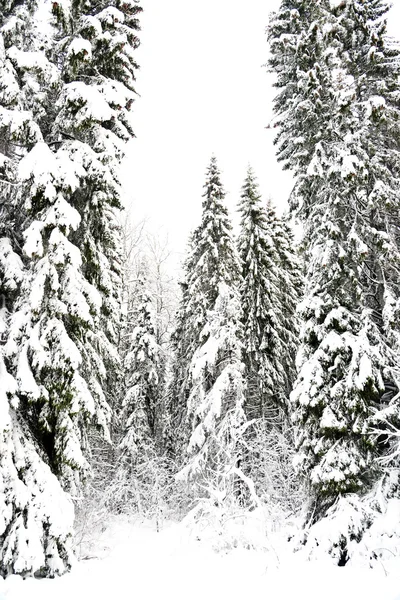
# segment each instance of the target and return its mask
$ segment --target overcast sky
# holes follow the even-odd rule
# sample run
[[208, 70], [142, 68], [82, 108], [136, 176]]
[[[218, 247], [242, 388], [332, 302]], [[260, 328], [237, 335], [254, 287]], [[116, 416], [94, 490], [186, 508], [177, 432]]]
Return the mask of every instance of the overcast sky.
[[[135, 116], [137, 137], [130, 145], [123, 172], [127, 199], [134, 221], [148, 216], [153, 232], [160, 228], [168, 234], [172, 249], [177, 252], [183, 251], [190, 230], [198, 223], [201, 210], [201, 197], [205, 171], [212, 153], [217, 156], [230, 210], [235, 210], [248, 162], [252, 165], [258, 177], [263, 197], [271, 196], [280, 208], [284, 208], [292, 185], [290, 175], [282, 172], [275, 158], [272, 140], [275, 132], [265, 128], [272, 116], [272, 99], [275, 94], [271, 77], [262, 66], [267, 61], [268, 49], [265, 33], [269, 13], [279, 5], [279, 0], [204, 0], [200, 3], [182, 0], [141, 0], [144, 11], [141, 18], [141, 46], [136, 55], [141, 68], [137, 76], [137, 90], [140, 95], [136, 103]], [[394, 0], [389, 22], [391, 32], [400, 37], [400, 0]]]

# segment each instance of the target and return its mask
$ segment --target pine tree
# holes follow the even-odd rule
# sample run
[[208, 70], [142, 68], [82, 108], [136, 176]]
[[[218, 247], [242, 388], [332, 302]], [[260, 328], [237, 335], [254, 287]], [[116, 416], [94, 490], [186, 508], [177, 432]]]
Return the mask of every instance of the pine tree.
[[229, 479], [229, 469], [236, 468], [239, 462], [238, 443], [245, 418], [243, 409], [244, 395], [243, 366], [241, 360], [241, 313], [238, 286], [240, 279], [239, 263], [232, 238], [232, 229], [223, 200], [225, 195], [214, 156], [207, 171], [201, 223], [192, 238], [192, 253], [187, 263], [192, 269], [186, 275], [186, 300], [185, 329], [193, 338], [188, 340], [188, 348], [193, 344], [194, 351], [189, 358], [189, 381], [184, 383], [188, 393], [187, 416], [190, 429], [190, 437], [188, 449], [189, 460], [181, 473], [182, 477], [197, 480], [212, 477], [212, 473], [218, 472], [224, 478]]
[[[334, 12], [347, 7], [346, 1], [333, 9], [325, 2], [300, 2], [296, 15], [296, 28], [288, 17], [287, 2], [283, 2], [281, 12], [277, 14], [270, 29], [272, 55], [271, 66], [278, 74], [278, 86], [283, 88], [276, 102], [276, 110], [286, 121], [280, 130], [278, 157], [296, 172], [297, 178], [292, 204], [304, 221], [307, 264], [307, 286], [301, 312], [305, 323], [301, 337], [302, 344], [299, 360], [300, 372], [291, 398], [298, 432], [298, 463], [310, 482], [317, 505], [317, 516], [341, 494], [365, 490], [374, 478], [373, 459], [377, 450], [368, 429], [384, 392], [383, 374], [387, 363], [379, 329], [366, 300], [365, 278], [370, 257], [381, 252], [371, 239], [369, 214], [365, 212], [364, 202], [370, 181], [369, 169], [359, 136], [364, 128], [357, 106], [357, 88], [335, 33], [337, 23]], [[290, 72], [294, 77], [293, 82], [285, 71], [288, 53], [290, 57]], [[290, 52], [285, 51], [285, 35], [290, 39]], [[348, 39], [356, 47], [353, 27]], [[299, 29], [297, 15], [303, 18]], [[366, 64], [358, 58], [356, 62], [361, 66]]]
[[241, 303], [244, 317], [244, 355], [246, 367], [247, 393], [247, 416], [251, 418], [268, 417], [272, 422], [277, 420], [281, 410], [287, 411], [288, 397], [293, 379], [297, 324], [295, 312], [299, 292], [294, 275], [298, 268], [295, 257], [289, 247], [289, 233], [277, 217], [271, 203], [264, 209], [253, 172], [249, 168], [242, 192], [239, 208], [241, 215], [241, 233], [238, 241], [239, 253], [242, 263]]

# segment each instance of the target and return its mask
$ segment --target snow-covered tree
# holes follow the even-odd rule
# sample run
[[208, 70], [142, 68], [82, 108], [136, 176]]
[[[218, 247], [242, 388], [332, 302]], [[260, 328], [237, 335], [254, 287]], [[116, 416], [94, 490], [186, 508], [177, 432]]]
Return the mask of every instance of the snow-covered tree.
[[[6, 576], [14, 572], [23, 575], [54, 575], [64, 573], [71, 566], [71, 535], [73, 519], [73, 509], [71, 501], [66, 497], [58, 481], [42, 458], [39, 448], [34, 442], [27, 426], [19, 412], [18, 389], [17, 383], [7, 369], [3, 354], [4, 348], [1, 342], [0, 348], [0, 576]], [[4, 220], [1, 225], [3, 235], [0, 239], [0, 342], [7, 338], [9, 318], [24, 275], [21, 258], [13, 251], [11, 240], [3, 234], [11, 222]]]
[[364, 301], [379, 332], [382, 350], [385, 355], [385, 368], [383, 372], [385, 392], [381, 399], [383, 417], [398, 420], [400, 407], [397, 396], [399, 389], [399, 324], [400, 290], [398, 282], [398, 267], [400, 256], [398, 216], [400, 211], [400, 191], [399, 127], [400, 111], [398, 85], [400, 73], [400, 46], [388, 37], [385, 16], [390, 6], [382, 0], [375, 0], [363, 3], [350, 0], [344, 4], [334, 7], [333, 12], [338, 24], [332, 29], [331, 37], [342, 67], [348, 74], [351, 85], [352, 97], [345, 103], [342, 99], [343, 113], [339, 122], [344, 133], [347, 129], [346, 141], [353, 165], [351, 181], [348, 185], [348, 192], [358, 198], [365, 224], [367, 246], [363, 274]]
[[[326, 72], [323, 66], [325, 48], [322, 31], [322, 26], [331, 20], [327, 11], [329, 0], [281, 0], [280, 7], [276, 13], [272, 13], [268, 30], [268, 37], [271, 51], [269, 61], [269, 69], [276, 74], [276, 86], [279, 92], [274, 101], [275, 115], [274, 126], [278, 128], [276, 139], [278, 159], [283, 163], [283, 168], [292, 170], [295, 175], [301, 177], [308, 166], [314, 153], [314, 148], [324, 134], [329, 112], [329, 93], [330, 87]], [[295, 207], [306, 199], [297, 193], [297, 185], [291, 196], [291, 205]]]
[[43, 122], [46, 112], [45, 98], [57, 80], [56, 70], [48, 60], [43, 50], [48, 48], [49, 41], [35, 13], [36, 4], [32, 2], [16, 3], [2, 3], [0, 10], [0, 78], [2, 83], [0, 91], [0, 187], [2, 194], [0, 210], [0, 470], [0, 574], [4, 576], [11, 574], [50, 576], [64, 573], [71, 565], [71, 537], [73, 518], [73, 507], [47, 463], [47, 457], [42, 444], [38, 444], [26, 413], [26, 406], [20, 400], [20, 384], [29, 378], [29, 369], [25, 369], [22, 355], [17, 379], [10, 374], [13, 369], [3, 345], [9, 340], [10, 323], [14, 318], [14, 312], [24, 292], [27, 271], [21, 259], [22, 233], [27, 221], [25, 203], [26, 187], [21, 179], [20, 164], [32, 147], [43, 142]]
[[[19, 388], [19, 394], [30, 428], [43, 447], [53, 470], [68, 488], [73, 489], [87, 470], [86, 450], [88, 425], [93, 419], [106, 434], [111, 411], [108, 401], [118, 365], [117, 344], [120, 307], [120, 233], [117, 217], [121, 193], [117, 171], [126, 143], [133, 134], [129, 111], [135, 95], [133, 86], [136, 64], [132, 56], [137, 43], [137, 14], [140, 9], [135, 3], [125, 2], [120, 10], [107, 4], [92, 10], [90, 6], [52, 4], [54, 19], [51, 44], [47, 41], [48, 55], [54, 63], [24, 60], [18, 54], [19, 70], [42, 74], [43, 78], [55, 77], [55, 81], [42, 95], [55, 119], [43, 119], [42, 137], [19, 162], [19, 176], [24, 185], [25, 210], [27, 217], [23, 235], [27, 273], [11, 324], [7, 350]], [[25, 85], [32, 82], [29, 77], [24, 77]]]
[[246, 418], [244, 411], [245, 387], [241, 354], [241, 344], [239, 340], [241, 311], [238, 293], [222, 281], [219, 285], [220, 292], [213, 309], [208, 312], [207, 323], [200, 338], [200, 346], [193, 356], [190, 367], [191, 385], [188, 401], [188, 416], [191, 434], [188, 447], [189, 460], [180, 475], [189, 479], [211, 482], [215, 479], [233, 479], [234, 470], [240, 466], [241, 456], [241, 448], [240, 443]]
[[85, 344], [85, 376], [98, 403], [103, 404], [113, 398], [114, 377], [119, 368], [116, 347], [119, 335], [121, 303], [121, 282], [122, 236], [118, 217], [122, 196], [119, 178], [119, 166], [125, 152], [126, 142], [134, 136], [131, 108], [135, 98], [135, 74], [137, 67], [135, 53], [138, 43], [137, 33], [139, 28], [138, 15], [141, 10], [136, 0], [118, 1], [96, 3], [73, 4], [70, 16], [62, 4], [54, 3], [52, 9], [62, 36], [55, 50], [64, 56], [62, 67], [63, 90], [58, 104], [59, 110], [53, 129], [53, 137], [63, 142], [59, 150], [65, 150], [76, 164], [86, 172], [86, 181], [71, 198], [81, 216], [80, 224], [73, 237], [74, 243], [79, 247], [83, 259], [82, 268], [84, 276], [100, 293], [101, 303], [95, 332], [89, 334]]
[[72, 556], [71, 534], [74, 514], [72, 502], [65, 494], [55, 476], [41, 456], [40, 450], [32, 438], [27, 427], [18, 415], [17, 382], [7, 371], [2, 352], [0, 347], [0, 577], [12, 574], [44, 576], [53, 576], [62, 574], [70, 568]]
[[183, 333], [192, 336], [185, 343], [189, 354], [186, 358], [188, 380], [183, 384], [187, 394], [187, 416], [190, 436], [188, 450], [189, 460], [180, 475], [189, 479], [210, 478], [212, 473], [216, 471], [224, 478], [232, 477], [232, 469], [237, 468], [240, 461], [238, 442], [245, 419], [243, 407], [244, 399], [243, 366], [241, 360], [241, 312], [238, 288], [240, 277], [239, 263], [232, 237], [232, 229], [224, 202], [225, 195], [214, 156], [207, 171], [204, 195], [202, 219], [192, 238], [192, 253], [185, 265], [191, 269], [186, 274], [184, 306]]
[[280, 299], [282, 321], [280, 335], [284, 350], [281, 360], [285, 374], [285, 394], [288, 399], [297, 374], [295, 362], [299, 341], [300, 322], [296, 311], [304, 289], [303, 264], [303, 259], [298, 245], [294, 238], [294, 234], [287, 214], [278, 218], [273, 206], [268, 201], [267, 206], [267, 218], [271, 224], [280, 266], [279, 277]]
[[220, 174], [215, 157], [212, 157], [206, 176], [206, 182], [204, 186], [202, 219], [200, 224], [191, 237], [190, 252], [186, 266], [187, 305], [186, 312], [191, 325], [190, 330], [194, 337], [194, 344], [198, 345], [199, 335], [203, 330], [207, 322], [207, 311], [214, 308], [219, 292], [219, 283], [223, 282], [232, 287], [237, 286], [240, 280], [240, 273], [239, 260], [232, 240], [232, 228], [224, 202], [225, 194], [220, 178]]
[[[349, 3], [305, 2], [282, 2], [281, 9], [274, 17], [269, 31], [272, 51], [271, 67], [278, 75], [278, 87], [282, 88], [275, 105], [280, 125], [278, 156], [297, 176], [292, 204], [304, 222], [307, 265], [306, 295], [301, 308], [304, 325], [301, 337], [302, 345], [298, 360], [299, 374], [291, 399], [298, 432], [298, 462], [310, 483], [317, 502], [316, 515], [339, 494], [363, 490], [374, 478], [373, 459], [377, 449], [368, 429], [385, 391], [384, 375], [389, 363], [382, 332], [368, 298], [371, 289], [365, 280], [373, 278], [369, 265], [376, 264], [377, 256], [383, 258], [382, 245], [371, 233], [371, 208], [378, 205], [376, 194], [383, 180], [374, 176], [372, 143], [369, 156], [365, 151], [367, 142], [377, 131], [376, 109], [377, 99], [362, 97], [361, 90], [370, 87], [370, 62], [378, 52], [372, 42], [385, 39], [377, 34], [381, 24], [377, 2]], [[338, 19], [338, 13], [347, 13], [352, 4], [356, 15], [374, 6], [375, 16], [370, 12], [363, 29], [358, 23]], [[387, 152], [396, 146], [395, 138], [381, 135], [380, 139]], [[350, 48], [361, 50], [361, 55], [350, 58]], [[350, 64], [359, 69], [359, 79], [354, 77]], [[381, 155], [377, 162], [377, 169], [385, 170]]]
[[246, 411], [249, 418], [267, 416], [274, 421], [282, 409], [286, 410], [293, 377], [297, 332], [297, 322], [295, 311], [299, 293], [298, 287], [300, 275], [294, 252], [290, 247], [289, 232], [277, 217], [271, 203], [264, 207], [253, 172], [249, 168], [242, 192], [239, 207], [241, 218], [241, 230], [238, 242], [242, 268], [241, 300], [244, 322], [244, 361], [246, 365], [247, 394]]
[[127, 391], [122, 403], [121, 424], [124, 431], [120, 445], [124, 452], [133, 456], [144, 446], [154, 440], [159, 401], [161, 349], [156, 339], [156, 329], [154, 309], [147, 287], [147, 282], [144, 273], [135, 285], [134, 305], [129, 312], [128, 322], [132, 329], [127, 332], [129, 340], [128, 351], [124, 361], [125, 377]]
[[168, 451], [173, 457], [180, 457], [185, 453], [189, 434], [186, 418], [187, 412], [187, 403], [190, 381], [190, 367], [191, 359], [197, 347], [197, 343], [200, 332], [196, 322], [188, 309], [190, 300], [188, 285], [188, 279], [192, 273], [198, 258], [197, 253], [197, 229], [190, 236], [188, 244], [188, 255], [184, 265], [184, 274], [183, 279], [180, 283], [181, 297], [176, 316], [175, 328], [171, 337], [173, 356], [171, 368], [172, 374], [167, 396], [166, 409], [167, 424], [165, 444]]

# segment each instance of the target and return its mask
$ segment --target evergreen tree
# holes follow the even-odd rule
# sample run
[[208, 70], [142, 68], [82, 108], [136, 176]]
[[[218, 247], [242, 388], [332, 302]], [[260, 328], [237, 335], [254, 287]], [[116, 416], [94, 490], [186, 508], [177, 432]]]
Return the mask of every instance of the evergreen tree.
[[232, 238], [232, 229], [223, 200], [225, 196], [215, 158], [213, 157], [207, 172], [203, 204], [202, 220], [192, 239], [192, 253], [186, 264], [192, 268], [186, 275], [185, 331], [193, 338], [186, 340], [188, 350], [192, 350], [188, 369], [189, 379], [184, 385], [188, 392], [187, 415], [190, 431], [190, 437], [188, 449], [189, 461], [180, 475], [192, 479], [207, 478], [217, 471], [225, 478], [229, 478], [228, 471], [239, 464], [238, 441], [245, 418], [243, 409], [244, 395], [243, 366], [241, 362], [241, 313], [238, 286], [240, 279], [239, 263]]
[[283, 366], [285, 387], [284, 386], [285, 396], [288, 399], [297, 375], [296, 366], [296, 356], [299, 344], [300, 325], [297, 310], [304, 289], [303, 262], [298, 245], [295, 241], [293, 231], [287, 216], [278, 219], [274, 209], [268, 201], [267, 208], [267, 214], [268, 220], [271, 224], [280, 267], [279, 276], [280, 301], [282, 320], [280, 334], [284, 352], [280, 360]]
[[120, 243], [116, 212], [120, 207], [120, 189], [117, 172], [125, 144], [132, 134], [129, 112], [134, 96], [133, 84], [135, 65], [132, 53], [137, 44], [136, 31], [138, 6], [134, 3], [124, 3], [120, 10], [112, 6], [97, 7], [94, 13], [86, 17], [81, 6], [75, 5], [70, 15], [66, 6], [54, 3], [52, 7], [63, 39], [51, 47], [49, 53], [57, 64], [58, 79], [45, 96], [49, 107], [54, 101], [55, 119], [42, 122], [43, 138], [19, 163], [19, 176], [25, 183], [25, 204], [28, 218], [24, 230], [24, 252], [28, 265], [28, 273], [12, 319], [7, 351], [20, 387], [19, 392], [25, 415], [36, 438], [43, 446], [52, 469], [68, 489], [74, 489], [87, 471], [87, 435], [89, 424], [93, 419], [106, 435], [111, 412], [107, 396], [118, 366], [117, 344], [121, 287], [119, 277]]
[[280, 411], [286, 410], [293, 377], [297, 327], [295, 312], [299, 291], [297, 287], [299, 282], [294, 277], [298, 268], [293, 252], [289, 245], [289, 233], [277, 217], [271, 203], [264, 209], [253, 172], [249, 169], [243, 188], [239, 207], [241, 215], [241, 231], [239, 239], [239, 252], [242, 263], [241, 303], [244, 317], [244, 355], [246, 367], [247, 393], [247, 414], [249, 418], [267, 417], [276, 421]]
[[39, 450], [26, 427], [18, 416], [17, 383], [7, 371], [2, 354], [0, 358], [0, 540], [0, 577], [12, 574], [44, 576], [53, 576], [62, 574], [71, 567], [72, 552], [71, 535], [74, 514], [72, 502], [65, 495], [58, 481], [42, 458]]
[[[329, 0], [281, 0], [279, 11], [272, 14], [268, 30], [268, 37], [271, 51], [268, 68], [277, 75], [276, 84], [279, 92], [274, 101], [276, 118], [274, 126], [278, 128], [276, 139], [278, 158], [285, 170], [290, 170], [299, 178], [298, 184], [292, 192], [290, 200], [292, 208], [300, 207], [307, 198], [307, 180], [303, 176], [309, 165], [314, 154], [315, 146], [325, 135], [330, 112], [329, 94], [330, 84], [324, 64], [325, 48], [321, 23], [329, 24], [331, 20], [328, 10]], [[303, 208], [305, 220], [307, 214], [307, 205]], [[303, 192], [300, 184], [302, 180], [305, 187]]]
[[188, 245], [188, 256], [184, 264], [184, 279], [180, 282], [181, 292], [181, 298], [176, 317], [176, 324], [171, 338], [173, 353], [171, 382], [168, 390], [166, 438], [165, 443], [168, 452], [176, 458], [181, 459], [186, 450], [189, 434], [186, 418], [190, 383], [190, 367], [191, 359], [197, 347], [198, 336], [200, 332], [196, 322], [189, 310], [190, 297], [188, 289], [188, 280], [196, 264], [197, 254], [197, 236], [198, 230], [195, 230], [190, 237]]
[[225, 194], [220, 178], [220, 173], [217, 166], [216, 158], [212, 157], [206, 176], [205, 191], [203, 195], [202, 218], [200, 226], [194, 232], [191, 242], [191, 252], [187, 265], [188, 274], [187, 279], [187, 310], [191, 323], [194, 327], [196, 344], [199, 340], [198, 336], [203, 329], [207, 322], [207, 311], [213, 308], [219, 293], [218, 283], [223, 282], [234, 288], [240, 280], [239, 260], [232, 241], [232, 228], [224, 202]]
[[[366, 119], [366, 103], [361, 103], [356, 81], [347, 63], [348, 55], [339, 41], [343, 33], [343, 23], [337, 20], [336, 11], [346, 10], [351, 3], [344, 2], [334, 6], [324, 2], [299, 2], [296, 11], [288, 11], [288, 2], [282, 2], [281, 10], [272, 21], [270, 35], [272, 54], [271, 67], [278, 75], [278, 85], [282, 90], [276, 101], [276, 111], [285, 118], [278, 139], [278, 155], [297, 175], [292, 204], [304, 221], [307, 263], [307, 288], [301, 311], [304, 321], [299, 358], [300, 372], [291, 398], [298, 435], [298, 460], [311, 485], [317, 503], [316, 516], [342, 493], [364, 491], [374, 478], [373, 461], [377, 449], [368, 429], [385, 391], [384, 376], [388, 359], [379, 327], [367, 300], [368, 291], [365, 281], [372, 258], [382, 254], [381, 247], [371, 235], [370, 211], [365, 206], [376, 202], [368, 188], [374, 180], [361, 140], [375, 129], [374, 119]], [[364, 57], [352, 58], [364, 72], [364, 83], [368, 78], [366, 67], [372, 49], [363, 44]], [[357, 27], [348, 28], [348, 44], [357, 49]], [[379, 25], [373, 23], [370, 13], [370, 32]]]
[[338, 24], [331, 34], [331, 43], [336, 46], [337, 59], [352, 81], [352, 97], [346, 102], [342, 101], [342, 113], [338, 122], [346, 134], [347, 153], [355, 165], [346, 192], [358, 198], [364, 219], [366, 251], [363, 274], [364, 301], [379, 334], [381, 350], [385, 356], [385, 366], [383, 373], [385, 391], [381, 398], [381, 417], [399, 422], [399, 403], [397, 397], [399, 389], [399, 311], [400, 293], [397, 268], [400, 259], [399, 232], [400, 190], [399, 183], [400, 163], [398, 151], [400, 108], [398, 100], [398, 84], [400, 72], [400, 47], [387, 37], [385, 16], [389, 8], [388, 3], [378, 0], [363, 3], [350, 1], [334, 8], [333, 12]]
[[200, 337], [199, 346], [192, 359], [190, 366], [191, 385], [187, 408], [187, 416], [191, 433], [188, 448], [189, 460], [179, 476], [196, 481], [219, 484], [225, 487], [228, 480], [233, 484], [235, 480], [231, 475], [240, 467], [242, 450], [240, 442], [243, 434], [245, 421], [244, 405], [245, 395], [245, 382], [241, 357], [242, 346], [240, 342], [241, 318], [241, 310], [238, 292], [222, 282], [218, 285], [220, 292], [213, 309], [208, 312], [207, 323]]
[[[17, 393], [18, 387], [16, 381], [8, 371], [3, 354], [4, 347], [1, 343], [0, 348], [0, 577], [11, 574], [51, 576], [64, 573], [71, 565], [72, 552], [70, 540], [73, 521], [73, 507], [71, 502], [65, 495], [58, 481], [42, 458], [41, 454], [20, 414]], [[22, 260], [12, 249], [11, 239], [3, 236], [0, 240], [0, 296], [2, 304], [0, 310], [0, 341], [7, 338], [8, 324], [14, 301], [24, 276]], [[7, 221], [2, 223], [3, 228]]]
[[112, 1], [97, 3], [73, 4], [70, 20], [62, 5], [55, 3], [53, 9], [62, 38], [56, 51], [60, 50], [65, 57], [62, 67], [63, 91], [59, 101], [60, 110], [53, 128], [53, 137], [64, 142], [61, 146], [86, 173], [86, 182], [71, 198], [81, 216], [80, 224], [73, 236], [73, 241], [80, 249], [83, 261], [82, 268], [86, 280], [96, 288], [101, 298], [95, 330], [89, 331], [83, 347], [85, 376], [97, 405], [107, 412], [107, 404], [113, 404], [115, 382], [120, 368], [117, 347], [121, 321], [122, 285], [121, 281], [122, 235], [118, 217], [121, 206], [121, 188], [119, 180], [119, 166], [125, 152], [126, 143], [134, 136], [131, 109], [135, 96], [135, 73], [138, 66], [135, 60], [135, 50], [139, 43], [137, 35], [139, 28], [138, 16], [141, 10], [136, 0]]
[[0, 78], [2, 83], [0, 93], [0, 162], [2, 198], [0, 209], [0, 452], [0, 575], [12, 574], [50, 576], [64, 573], [71, 566], [71, 547], [70, 540], [73, 518], [73, 507], [46, 463], [42, 445], [37, 444], [26, 420], [24, 404], [20, 402], [19, 388], [29, 384], [30, 373], [22, 354], [17, 380], [11, 374], [12, 369], [4, 347], [9, 338], [10, 321], [23, 292], [26, 273], [21, 256], [22, 232], [26, 224], [25, 196], [26, 188], [21, 181], [20, 164], [33, 145], [43, 143], [42, 124], [46, 109], [44, 89], [52, 90], [57, 80], [56, 70], [47, 59], [43, 49], [47, 49], [49, 42], [45, 37], [35, 16], [36, 5], [32, 2], [16, 3], [11, 2], [0, 5]]
[[161, 357], [161, 349], [156, 340], [156, 332], [154, 311], [149, 294], [146, 288], [146, 280], [143, 274], [135, 286], [136, 292], [134, 300], [135, 305], [129, 313], [129, 322], [132, 329], [129, 334], [130, 342], [124, 365], [126, 374], [126, 381], [127, 391], [122, 404], [122, 418], [124, 433], [120, 446], [127, 453], [134, 456], [139, 449], [154, 441], [159, 395], [159, 377]]

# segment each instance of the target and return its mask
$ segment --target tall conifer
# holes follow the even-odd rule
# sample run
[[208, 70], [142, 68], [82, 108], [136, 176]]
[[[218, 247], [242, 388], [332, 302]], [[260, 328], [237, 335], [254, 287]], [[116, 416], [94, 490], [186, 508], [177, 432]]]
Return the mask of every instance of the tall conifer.
[[16, 374], [5, 346], [10, 337], [10, 324], [25, 288], [24, 284], [29, 269], [22, 259], [21, 247], [24, 242], [22, 234], [28, 220], [25, 205], [27, 187], [21, 180], [21, 164], [32, 147], [43, 142], [43, 120], [46, 113], [47, 91], [53, 90], [57, 82], [57, 72], [42, 50], [51, 44], [41, 29], [35, 15], [36, 4], [32, 2], [16, 3], [2, 3], [0, 10], [0, 148], [0, 185], [2, 196], [0, 211], [0, 490], [0, 576], [15, 573], [25, 575], [53, 576], [65, 572], [71, 565], [71, 536], [73, 517], [72, 503], [65, 495], [58, 481], [47, 465], [43, 446], [30, 429], [30, 420], [26, 418], [26, 405], [21, 400], [20, 389], [28, 384], [30, 373], [29, 368], [25, 368], [25, 357], [21, 355], [20, 366]]
[[[374, 115], [373, 99], [360, 101], [360, 91], [369, 79], [368, 65], [374, 54], [368, 44], [353, 43], [358, 32], [354, 22], [348, 32], [346, 52], [339, 40], [345, 34], [344, 21], [338, 20], [336, 12], [347, 12], [351, 4], [359, 6], [361, 13], [365, 7], [377, 6], [376, 2], [331, 4], [323, 1], [311, 2], [304, 1], [289, 9], [289, 2], [282, 2], [281, 9], [274, 17], [269, 31], [272, 51], [271, 67], [278, 75], [278, 85], [282, 90], [276, 100], [276, 109], [281, 118], [278, 139], [278, 156], [297, 176], [292, 202], [304, 222], [307, 264], [307, 288], [301, 311], [304, 322], [299, 363], [300, 371], [292, 397], [295, 422], [298, 428], [298, 460], [311, 485], [317, 504], [316, 515], [342, 493], [367, 490], [374, 478], [374, 460], [377, 450], [369, 429], [385, 391], [384, 376], [388, 363], [379, 325], [367, 299], [369, 291], [366, 282], [370, 265], [382, 252], [382, 247], [371, 234], [370, 206], [375, 205], [373, 168], [365, 152], [365, 142], [376, 129], [376, 119], [367, 117], [369, 104]], [[351, 60], [361, 70], [358, 83], [353, 75], [348, 60], [350, 46], [361, 49], [365, 54]], [[379, 11], [375, 11], [376, 27], [369, 13], [370, 42], [377, 33]]]
[[250, 419], [265, 416], [276, 421], [281, 410], [287, 411], [290, 388], [293, 378], [297, 323], [295, 312], [299, 291], [298, 286], [300, 273], [295, 280], [294, 274], [298, 268], [293, 250], [289, 248], [288, 233], [276, 215], [271, 203], [264, 208], [253, 172], [249, 169], [243, 188], [239, 208], [241, 216], [241, 229], [238, 243], [242, 269], [241, 302], [244, 319], [244, 356], [246, 367], [247, 393], [247, 414]]
[[202, 220], [192, 239], [192, 253], [187, 264], [190, 268], [186, 275], [185, 331], [196, 336], [190, 343], [192, 349], [189, 357], [188, 380], [185, 386], [187, 390], [187, 415], [190, 436], [188, 449], [189, 457], [182, 474], [193, 479], [207, 477], [215, 470], [226, 471], [229, 465], [234, 467], [237, 460], [237, 443], [244, 420], [243, 404], [244, 398], [244, 387], [241, 358], [241, 313], [238, 287], [240, 280], [240, 268], [232, 236], [232, 228], [224, 202], [225, 195], [214, 156], [207, 171], [203, 204]]

